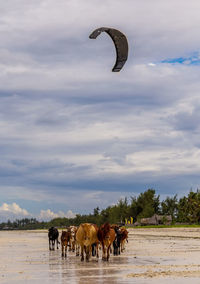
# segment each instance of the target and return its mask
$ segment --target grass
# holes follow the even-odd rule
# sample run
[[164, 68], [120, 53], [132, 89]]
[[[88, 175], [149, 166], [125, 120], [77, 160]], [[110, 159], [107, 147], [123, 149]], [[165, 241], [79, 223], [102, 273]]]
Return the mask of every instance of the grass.
[[200, 228], [200, 225], [196, 224], [175, 224], [173, 225], [148, 225], [144, 226], [146, 225], [142, 226], [126, 226], [126, 228], [140, 229], [143, 228], [141, 229], [156, 228], [180, 228], [178, 227], [183, 228]]

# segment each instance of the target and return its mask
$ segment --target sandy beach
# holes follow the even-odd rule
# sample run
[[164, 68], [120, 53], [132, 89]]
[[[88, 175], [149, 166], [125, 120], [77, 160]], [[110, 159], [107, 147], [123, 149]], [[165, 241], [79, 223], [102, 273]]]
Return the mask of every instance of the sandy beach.
[[119, 256], [111, 255], [110, 262], [104, 262], [100, 259], [92, 258], [89, 263], [79, 261], [81, 257], [76, 257], [73, 253], [69, 252], [66, 260], [61, 257], [61, 250], [51, 251], [48, 250], [48, 242], [47, 231], [0, 231], [0, 283], [68, 283], [108, 283], [157, 283], [162, 284], [171, 282], [172, 283], [200, 283], [200, 228], [183, 228], [149, 229], [145, 229], [129, 229], [129, 242], [126, 246], [125, 252]]

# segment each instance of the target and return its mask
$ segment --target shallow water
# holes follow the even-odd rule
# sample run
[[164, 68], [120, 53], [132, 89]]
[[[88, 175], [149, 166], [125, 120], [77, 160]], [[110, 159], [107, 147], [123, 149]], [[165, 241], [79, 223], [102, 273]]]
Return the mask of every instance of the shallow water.
[[97, 259], [92, 257], [89, 262], [81, 262], [80, 257], [76, 257], [74, 253], [68, 252], [67, 258], [61, 258], [61, 250], [49, 251], [47, 232], [35, 231], [20, 231], [0, 232], [0, 283], [68, 283], [97, 283], [157, 283], [162, 284], [169, 283], [169, 278], [171, 283], [179, 283], [183, 284], [189, 281], [192, 283], [200, 283], [200, 259], [199, 255], [200, 245], [199, 232], [183, 231], [169, 231], [166, 235], [165, 231], [146, 229], [146, 231], [142, 230], [130, 230], [129, 237], [129, 242], [124, 253], [119, 256], [115, 256], [111, 255], [109, 262], [102, 261], [101, 258]]

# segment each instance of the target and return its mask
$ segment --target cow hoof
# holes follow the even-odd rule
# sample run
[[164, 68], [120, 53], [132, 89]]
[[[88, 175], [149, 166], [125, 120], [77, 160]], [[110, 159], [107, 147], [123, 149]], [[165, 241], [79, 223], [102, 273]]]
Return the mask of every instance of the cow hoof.
[[81, 261], [84, 261], [84, 258], [81, 258]]
[[79, 256], [79, 253], [76, 253], [76, 256]]

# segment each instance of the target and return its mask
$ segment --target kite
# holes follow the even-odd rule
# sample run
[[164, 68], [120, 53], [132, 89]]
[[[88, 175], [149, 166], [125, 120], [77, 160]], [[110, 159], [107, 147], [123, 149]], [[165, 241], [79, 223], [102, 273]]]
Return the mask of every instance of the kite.
[[116, 52], [116, 61], [114, 66], [112, 70], [114, 72], [118, 72], [121, 70], [125, 63], [128, 57], [128, 42], [126, 37], [123, 33], [118, 30], [111, 28], [106, 27], [102, 27], [95, 30], [90, 34], [89, 38], [92, 39], [96, 39], [101, 33], [102, 32], [106, 32], [111, 38], [112, 39], [115, 46]]

